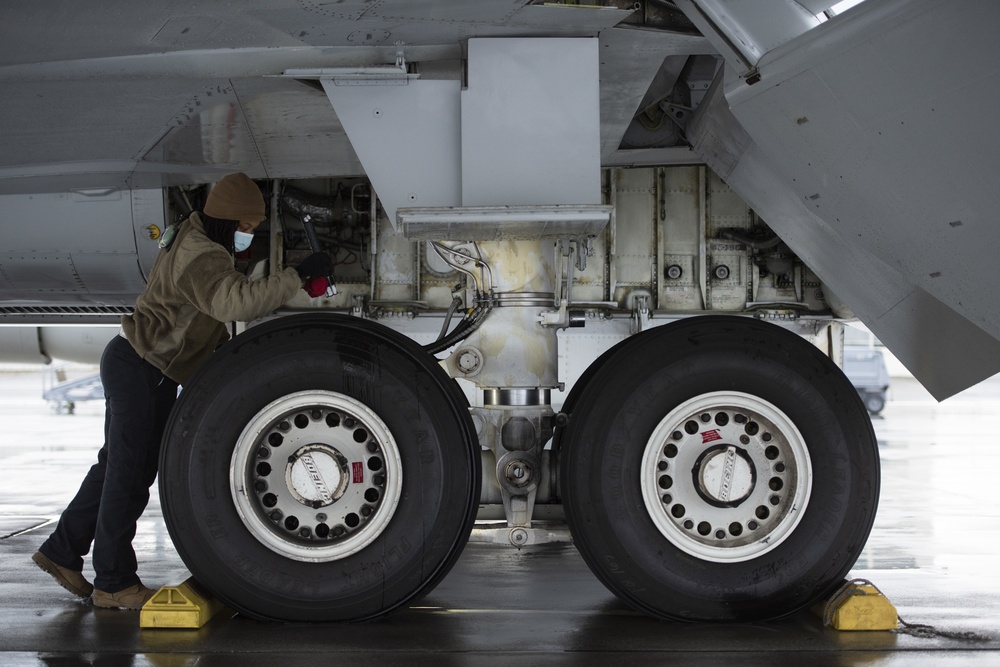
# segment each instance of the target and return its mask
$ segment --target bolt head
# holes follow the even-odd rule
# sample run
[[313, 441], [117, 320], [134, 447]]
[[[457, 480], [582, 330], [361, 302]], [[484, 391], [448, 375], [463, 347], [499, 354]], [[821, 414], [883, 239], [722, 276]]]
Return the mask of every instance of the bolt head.
[[482, 360], [479, 354], [473, 350], [466, 349], [459, 352], [457, 359], [457, 365], [460, 371], [464, 373], [472, 373], [478, 370], [482, 364]]
[[523, 461], [517, 460], [509, 463], [506, 468], [505, 473], [507, 480], [515, 486], [524, 486], [530, 481], [532, 473], [530, 465]]

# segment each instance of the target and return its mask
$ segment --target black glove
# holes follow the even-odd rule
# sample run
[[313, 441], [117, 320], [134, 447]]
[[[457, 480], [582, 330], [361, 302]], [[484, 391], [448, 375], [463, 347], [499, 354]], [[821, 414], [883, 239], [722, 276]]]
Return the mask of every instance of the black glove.
[[315, 277], [323, 277], [331, 275], [333, 271], [333, 262], [327, 254], [322, 252], [315, 252], [302, 261], [295, 269], [302, 280]]

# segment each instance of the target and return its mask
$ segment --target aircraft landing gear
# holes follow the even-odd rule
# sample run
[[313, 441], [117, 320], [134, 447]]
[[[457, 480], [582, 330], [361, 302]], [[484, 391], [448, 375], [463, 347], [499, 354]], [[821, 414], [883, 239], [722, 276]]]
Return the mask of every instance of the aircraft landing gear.
[[776, 326], [744, 318], [711, 316], [692, 318], [640, 333], [604, 355], [567, 401], [570, 421], [560, 435], [563, 500], [573, 538], [594, 573], [609, 589], [641, 611], [663, 618], [751, 621], [779, 617], [808, 606], [836, 588], [859, 555], [873, 523], [878, 499], [879, 463], [876, 440], [865, 409], [849, 381], [829, 359], [803, 339]]
[[220, 350], [179, 398], [165, 436], [160, 469], [160, 492], [165, 520], [177, 550], [196, 579], [231, 607], [256, 618], [295, 621], [365, 620], [380, 616], [429, 591], [449, 571], [469, 538], [479, 500], [480, 454], [464, 395], [428, 354], [407, 338], [371, 322], [343, 316], [307, 315], [283, 318], [251, 329]]

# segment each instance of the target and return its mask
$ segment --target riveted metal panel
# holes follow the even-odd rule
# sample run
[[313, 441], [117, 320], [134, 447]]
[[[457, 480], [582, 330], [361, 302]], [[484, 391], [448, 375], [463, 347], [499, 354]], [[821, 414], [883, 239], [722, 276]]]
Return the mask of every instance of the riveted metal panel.
[[[32, 195], [7, 195], [0, 198], [0, 296], [5, 301], [71, 300], [101, 301], [110, 297], [114, 303], [130, 302], [145, 286], [136, 245], [137, 235], [146, 231], [141, 225], [162, 223], [162, 192], [132, 191], [103, 187], [70, 192]], [[142, 218], [134, 218], [133, 197], [140, 213]]]
[[[663, 202], [663, 231], [661, 242], [664, 254], [660, 272], [663, 288], [659, 295], [661, 308], [673, 310], [697, 310], [705, 307], [704, 296], [701, 290], [702, 280], [699, 275], [706, 270], [701, 257], [701, 249], [704, 243], [702, 221], [705, 214], [702, 176], [706, 170], [696, 167], [679, 167], [662, 170], [661, 195]], [[676, 267], [667, 275], [671, 267]]]
[[616, 171], [616, 246], [615, 250], [616, 278], [614, 300], [624, 302], [629, 292], [636, 288], [651, 292], [656, 262], [655, 226], [656, 220], [656, 195], [655, 172], [652, 168]]

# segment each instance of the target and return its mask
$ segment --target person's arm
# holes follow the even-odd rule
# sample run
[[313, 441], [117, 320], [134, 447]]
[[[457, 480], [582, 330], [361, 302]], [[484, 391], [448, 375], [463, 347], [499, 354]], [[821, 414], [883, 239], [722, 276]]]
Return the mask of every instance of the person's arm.
[[301, 287], [301, 279], [294, 268], [286, 268], [276, 274], [259, 280], [251, 281], [241, 273], [233, 268], [228, 254], [220, 248], [218, 252], [214, 251], [206, 252], [193, 259], [183, 271], [177, 286], [196, 308], [220, 322], [250, 321], [273, 311], [291, 299]]

